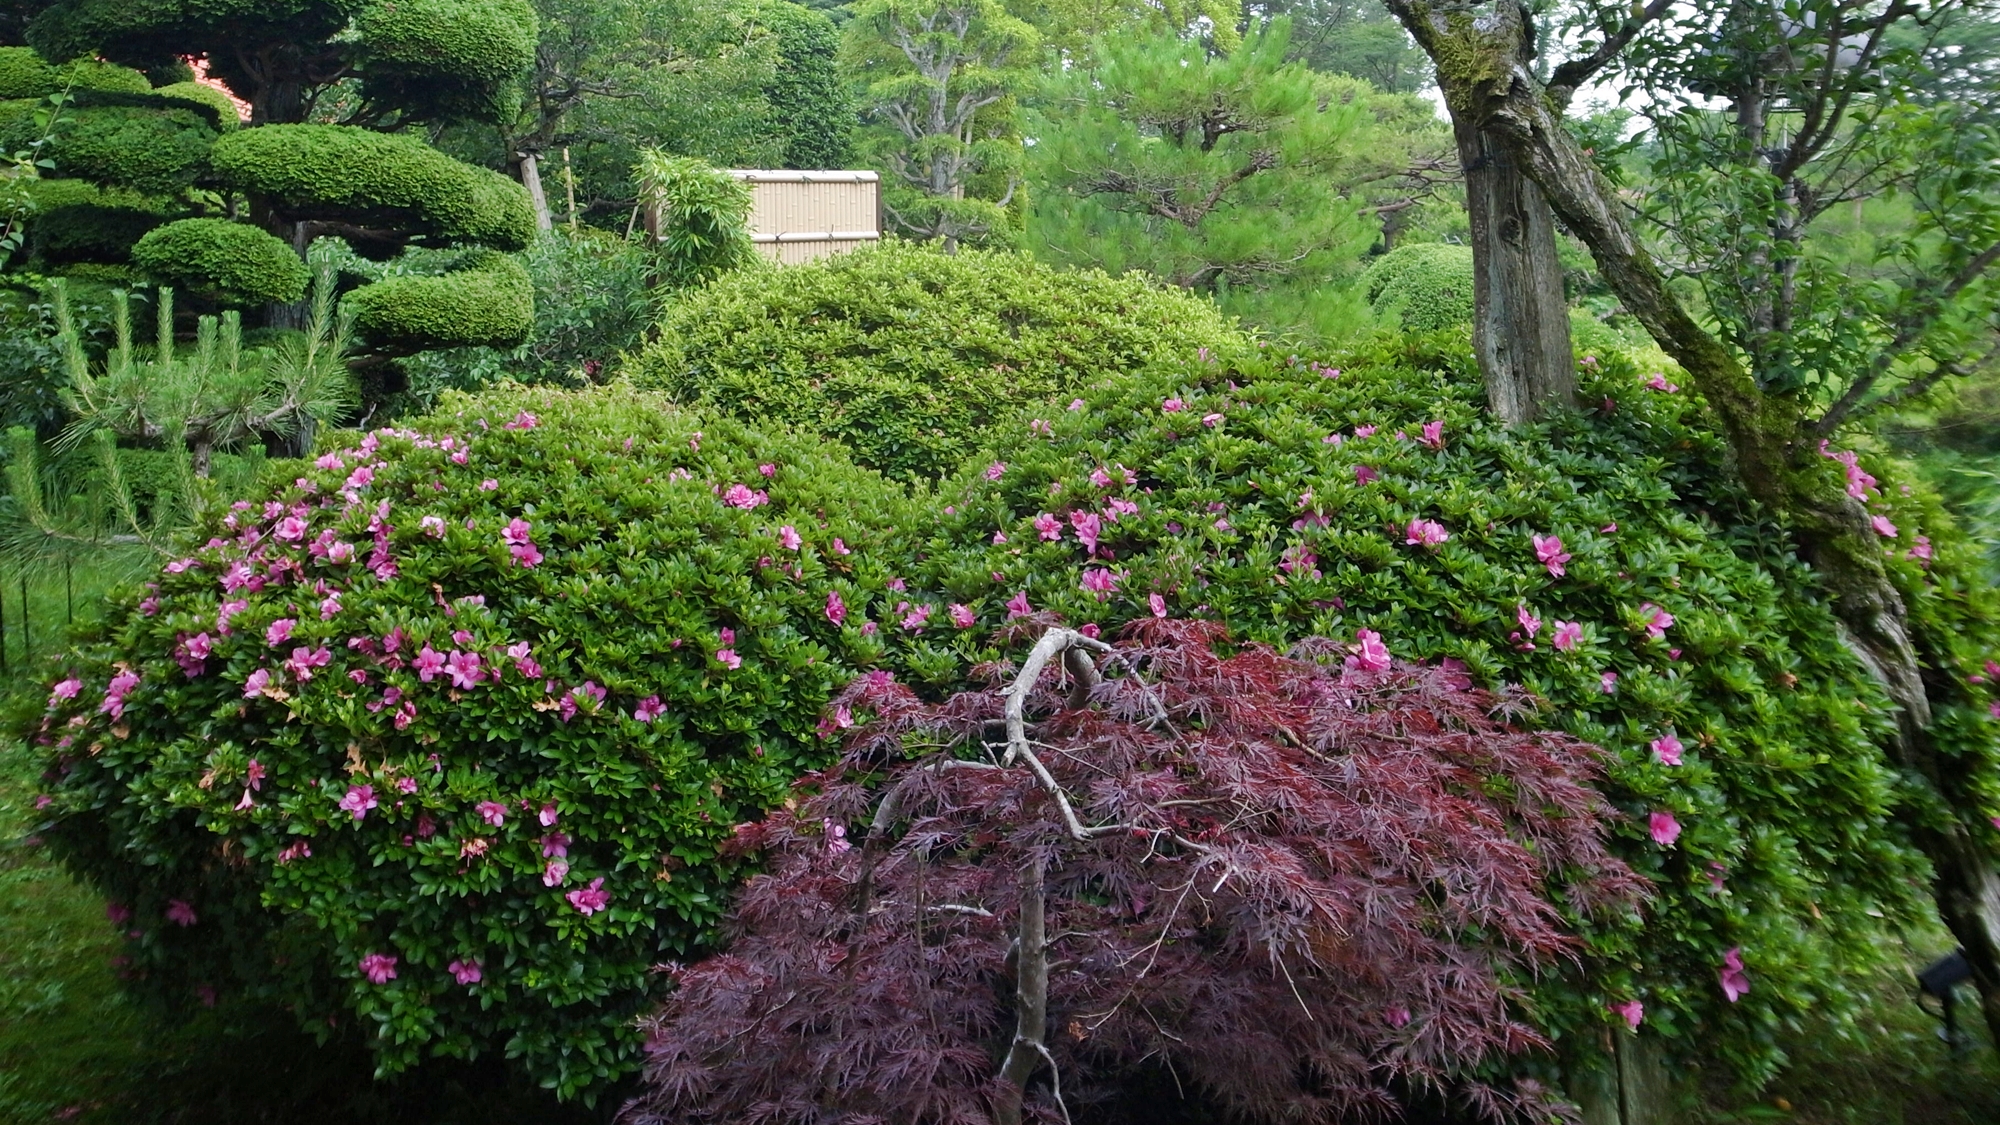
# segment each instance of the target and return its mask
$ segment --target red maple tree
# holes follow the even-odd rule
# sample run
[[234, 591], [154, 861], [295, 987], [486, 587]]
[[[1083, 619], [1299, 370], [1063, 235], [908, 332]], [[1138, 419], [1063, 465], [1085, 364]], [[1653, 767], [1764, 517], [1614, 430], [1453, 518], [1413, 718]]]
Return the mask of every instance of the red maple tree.
[[793, 804], [738, 830], [738, 846], [763, 854], [768, 868], [743, 890], [726, 952], [676, 971], [680, 987], [651, 1024], [646, 1092], [624, 1110], [629, 1125], [681, 1122], [949, 1125], [1104, 1119], [1149, 1075], [1231, 1117], [1249, 1121], [1330, 1122], [1396, 1114], [1408, 1091], [1446, 1092], [1479, 1115], [1498, 1119], [1551, 1108], [1532, 1083], [1505, 1090], [1470, 1080], [1473, 1068], [1544, 1042], [1512, 1013], [1517, 981], [1572, 953], [1564, 913], [1634, 908], [1646, 886], [1604, 847], [1609, 808], [1591, 787], [1600, 750], [1565, 735], [1516, 729], [1524, 699], [1474, 690], [1449, 670], [1401, 665], [1376, 673], [1324, 639], [1286, 653], [1230, 646], [1214, 624], [1147, 620], [1113, 646], [1062, 628], [1047, 628], [1021, 666], [984, 669], [993, 686], [929, 706], [883, 672], [860, 678], [833, 705], [835, 724], [860, 714], [836, 766], [803, 780]]

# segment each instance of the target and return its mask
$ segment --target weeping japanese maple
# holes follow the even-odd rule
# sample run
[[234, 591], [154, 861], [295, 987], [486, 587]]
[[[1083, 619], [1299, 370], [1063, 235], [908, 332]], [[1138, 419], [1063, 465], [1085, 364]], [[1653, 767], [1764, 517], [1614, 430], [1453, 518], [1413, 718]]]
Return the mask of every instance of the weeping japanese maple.
[[1310, 640], [1289, 654], [1228, 644], [1218, 625], [1152, 620], [1129, 627], [1119, 645], [1022, 621], [1021, 639], [1041, 635], [1019, 668], [982, 668], [992, 686], [930, 705], [882, 672], [855, 681], [833, 704], [828, 727], [847, 729], [843, 759], [803, 781], [789, 806], [738, 830], [736, 844], [767, 863], [739, 898], [727, 952], [676, 971], [679, 988], [649, 1027], [647, 1092], [625, 1110], [629, 1125], [682, 1122], [944, 1125], [1142, 1118], [1141, 1086], [1247, 1121], [1329, 1122], [1396, 1115], [1410, 1096], [1449, 1097], [1487, 1119], [1548, 1110], [1545, 1093], [1530, 1083], [1506, 1089], [1472, 1080], [1473, 1071], [1544, 1043], [1517, 1011], [1518, 984], [1573, 955], [1566, 919], [1638, 907], [1647, 887], [1603, 846], [1610, 809], [1591, 787], [1600, 751], [1567, 735], [1519, 730], [1525, 699], [1474, 690], [1450, 670], [1390, 664], [1378, 647]]

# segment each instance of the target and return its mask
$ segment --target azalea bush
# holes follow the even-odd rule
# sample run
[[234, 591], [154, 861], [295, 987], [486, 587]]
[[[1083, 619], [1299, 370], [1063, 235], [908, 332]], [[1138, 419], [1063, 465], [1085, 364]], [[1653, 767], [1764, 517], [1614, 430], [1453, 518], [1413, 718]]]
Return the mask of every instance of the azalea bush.
[[1577, 952], [1566, 918], [1630, 913], [1645, 887], [1605, 846], [1613, 813], [1592, 786], [1602, 753], [1567, 735], [1526, 732], [1503, 722], [1526, 703], [1516, 690], [1491, 696], [1440, 667], [1418, 668], [1314, 638], [1288, 654], [1228, 642], [1219, 624], [1145, 618], [1116, 646], [1021, 620], [1007, 634], [1036, 641], [1017, 673], [988, 666], [994, 682], [930, 705], [884, 672], [863, 676], [834, 702], [833, 723], [850, 726], [840, 762], [801, 781], [798, 801], [739, 831], [735, 846], [768, 861], [741, 896], [727, 952], [676, 972], [680, 984], [653, 1025], [647, 1093], [626, 1114], [634, 1125], [699, 1122], [1066, 1121], [1073, 1107], [1091, 1120], [1146, 1120], [1144, 1085], [1170, 1072], [1183, 1099], [1248, 1123], [1392, 1118], [1408, 1097], [1450, 1092], [1484, 1118], [1551, 1119], [1540, 1087], [1493, 1088], [1470, 1074], [1547, 1042], [1521, 1018], [1518, 985]]
[[[1853, 971], [1875, 960], [1883, 926], [1918, 914], [1922, 870], [1893, 824], [1901, 792], [1880, 748], [1889, 730], [1887, 702], [1844, 647], [1811, 574], [1727, 479], [1699, 405], [1665, 376], [1607, 356], [1581, 373], [1594, 409], [1509, 433], [1486, 419], [1470, 357], [1391, 340], [1334, 366], [1270, 355], [1227, 365], [1190, 356], [1179, 366], [1087, 389], [998, 430], [993, 448], [939, 492], [940, 523], [923, 566], [940, 614], [982, 625], [1042, 612], [1087, 630], [1159, 615], [1218, 619], [1246, 638], [1281, 644], [1305, 636], [1340, 637], [1363, 662], [1432, 660], [1484, 685], [1519, 684], [1540, 704], [1531, 721], [1560, 728], [1610, 751], [1605, 789], [1626, 815], [1617, 830], [1619, 853], [1660, 892], [1641, 924], [1589, 925], [1588, 982], [1545, 989], [1542, 1026], [1563, 1033], [1612, 1019], [1669, 1036], [1692, 1035], [1755, 1074], [1772, 1065], [1773, 1029], [1809, 1009], [1842, 1010]], [[1946, 551], [1918, 560], [1913, 519], [1883, 541], [1915, 581], [1944, 582]], [[966, 667], [999, 654], [971, 627], [954, 644]], [[1982, 714], [1976, 742], [1990, 755], [1993, 729]], [[1872, 498], [1890, 520], [1903, 496]], [[1948, 674], [1980, 674], [1971, 656]]]
[[735, 824], [762, 816], [800, 773], [831, 760], [814, 727], [826, 698], [886, 652], [875, 624], [902, 583], [880, 549], [907, 516], [898, 492], [824, 448], [681, 412], [643, 393], [544, 391], [454, 399], [409, 429], [380, 430], [304, 465], [295, 481], [230, 507], [202, 544], [117, 603], [10, 726], [47, 755], [46, 837], [58, 856], [104, 891], [125, 941], [123, 971], [141, 991], [186, 1004], [243, 996], [283, 1004], [310, 1030], [365, 1034], [387, 1073], [435, 1055], [502, 1051], [564, 1096], [592, 1093], [638, 1065], [634, 1021], [666, 987], [654, 964], [697, 956], [711, 937], [745, 861], [721, 850]]

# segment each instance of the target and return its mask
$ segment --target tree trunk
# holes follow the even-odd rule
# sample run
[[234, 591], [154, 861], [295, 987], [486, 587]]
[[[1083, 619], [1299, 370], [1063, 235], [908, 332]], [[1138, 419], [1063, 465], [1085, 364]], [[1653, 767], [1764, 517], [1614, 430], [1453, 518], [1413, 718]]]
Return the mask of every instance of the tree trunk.
[[518, 166], [519, 178], [528, 191], [534, 211], [537, 230], [548, 231], [553, 229], [552, 215], [547, 199], [542, 179], [539, 172], [538, 157], [535, 152], [524, 152], [519, 154]]
[[1454, 120], [1454, 132], [1465, 177], [1475, 276], [1473, 340], [1491, 411], [1510, 427], [1531, 421], [1550, 408], [1574, 408], [1576, 383], [1567, 307], [1556, 248], [1554, 217], [1539, 187], [1515, 166], [1496, 142], [1471, 123]]
[[[1891, 750], [1898, 766], [1927, 786], [1942, 809], [1962, 809], [1963, 781], [1939, 750], [1932, 726], [1933, 703], [1958, 699], [1964, 689], [1945, 673], [1924, 674], [1945, 665], [1913, 632], [1906, 605], [1888, 577], [1866, 510], [1815, 464], [1818, 445], [1795, 405], [1763, 394], [1739, 359], [1697, 323], [1677, 298], [1627, 222], [1614, 192], [1570, 133], [1519, 48], [1527, 36], [1525, 13], [1507, 3], [1477, 17], [1463, 8], [1433, 7], [1429, 0], [1389, 0], [1389, 8], [1438, 65], [1439, 84], [1455, 122], [1478, 128], [1491, 146], [1536, 183], [1565, 227], [1588, 246], [1607, 284], [1667, 354], [1683, 367], [1720, 422], [1738, 473], [1752, 495], [1786, 520], [1800, 550], [1826, 587], [1845, 640], [1898, 708], [1899, 733]], [[1905, 810], [1912, 841], [1924, 851], [1934, 870], [1933, 893], [1940, 915], [1966, 952], [1988, 1024], [2000, 1042], [2000, 868], [1955, 811], [1934, 824], [1928, 808]]]
[[1016, 1031], [998, 1074], [1000, 1085], [992, 1115], [995, 1125], [1022, 1125], [1027, 1081], [1044, 1062], [1047, 1008], [1047, 983], [1048, 973], [1043, 859], [1037, 853], [1022, 868], [1016, 958]]

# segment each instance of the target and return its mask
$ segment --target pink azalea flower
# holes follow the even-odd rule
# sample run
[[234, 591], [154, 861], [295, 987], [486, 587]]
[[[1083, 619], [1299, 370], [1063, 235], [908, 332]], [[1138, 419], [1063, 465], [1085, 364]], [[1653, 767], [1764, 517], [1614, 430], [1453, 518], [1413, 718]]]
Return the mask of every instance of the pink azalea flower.
[[996, 461], [987, 467], [984, 474], [986, 481], [998, 481], [1007, 469], [1007, 463]]
[[326, 556], [329, 563], [337, 565], [345, 565], [353, 560], [355, 553], [353, 544], [343, 541], [335, 541], [329, 545]]
[[640, 701], [635, 707], [633, 713], [633, 719], [643, 723], [650, 723], [665, 712], [665, 707], [657, 694]]
[[454, 686], [458, 688], [472, 688], [478, 685], [482, 677], [482, 664], [480, 656], [475, 652], [453, 650], [447, 659], [446, 666]]
[[1889, 538], [1895, 538], [1898, 534], [1898, 528], [1885, 516], [1878, 515], [1871, 517], [1871, 525], [1878, 535]]
[[338, 615], [341, 609], [340, 593], [336, 592], [322, 600], [319, 606], [321, 620], [329, 620]]
[[1667, 766], [1680, 766], [1682, 762], [1683, 744], [1674, 734], [1669, 733], [1649, 743], [1655, 762]]
[[1675, 393], [1679, 390], [1677, 386], [1667, 381], [1663, 373], [1656, 372], [1651, 375], [1644, 385], [1650, 389], [1667, 393]]
[[1102, 525], [1100, 517], [1094, 513], [1078, 510], [1070, 513], [1070, 522], [1079, 539], [1089, 552], [1095, 553], [1101, 531]]
[[183, 900], [170, 898], [164, 915], [168, 921], [183, 928], [193, 926], [197, 921], [197, 916], [190, 904]]
[[976, 614], [967, 606], [956, 602], [948, 606], [948, 613], [954, 625], [959, 628], [971, 628], [976, 622]]
[[571, 842], [571, 838], [567, 833], [555, 832], [544, 836], [540, 841], [543, 858], [567, 856], [567, 845]]
[[418, 781], [413, 777], [405, 776], [396, 780], [396, 787], [399, 792], [406, 795], [414, 793], [418, 788]]
[[447, 970], [459, 985], [468, 985], [480, 983], [483, 976], [481, 961], [475, 959], [456, 959], [447, 964]]
[[1517, 605], [1517, 621], [1529, 641], [1536, 637], [1543, 622], [1524, 605]]
[[1582, 629], [1580, 623], [1557, 620], [1553, 625], [1552, 642], [1557, 651], [1573, 651], [1578, 647], [1582, 639]]
[[1661, 639], [1665, 631], [1673, 625], [1675, 620], [1673, 616], [1652, 603], [1645, 603], [1640, 607], [1641, 613], [1646, 615], [1644, 627], [1650, 639]]
[[1040, 513], [1033, 519], [1033, 525], [1040, 534], [1040, 538], [1045, 541], [1060, 541], [1062, 531], [1061, 522], [1054, 516], [1047, 513]]
[[1918, 535], [1914, 541], [1914, 546], [1907, 552], [1906, 557], [1928, 563], [1934, 556], [1934, 550], [1928, 536]]
[[851, 554], [850, 550], [839, 537], [835, 537], [833, 541], [833, 552], [838, 555], [845, 556]]
[[271, 674], [268, 670], [260, 668], [255, 670], [246, 678], [243, 698], [255, 698], [264, 694], [269, 686], [271, 679]]
[[381, 985], [397, 977], [398, 957], [379, 953], [372, 953], [362, 957], [358, 965], [359, 969], [372, 984]]
[[53, 684], [48, 702], [49, 709], [54, 709], [62, 702], [75, 699], [84, 685], [80, 679], [72, 676]]
[[1565, 575], [1565, 564], [1574, 556], [1563, 552], [1563, 541], [1557, 536], [1542, 536], [1538, 534], [1531, 536], [1537, 558], [1547, 569], [1550, 576], [1561, 577]]
[[1025, 591], [1019, 591], [1006, 604], [1009, 619], [1028, 615], [1033, 612]]
[[1164, 618], [1167, 614], [1167, 605], [1164, 597], [1158, 593], [1151, 593], [1148, 599], [1150, 609], [1156, 618]]
[[357, 468], [347, 479], [345, 485], [346, 489], [357, 489], [365, 487], [372, 483], [374, 475], [374, 468], [365, 465]]
[[1380, 475], [1378, 471], [1368, 465], [1356, 465], [1354, 469], [1357, 485], [1366, 485], [1379, 479]]
[[722, 648], [717, 651], [715, 660], [731, 670], [735, 670], [741, 667], [741, 657], [732, 648]]
[[1384, 1017], [1391, 1027], [1399, 1029], [1410, 1023], [1412, 1018], [1409, 1008], [1397, 1004], [1384, 1010]]
[[913, 607], [907, 602], [901, 602], [896, 611], [904, 614], [899, 625], [907, 631], [922, 631], [935, 607], [927, 604], [920, 604]]
[[561, 858], [554, 858], [547, 862], [542, 878], [545, 886], [551, 887], [561, 884], [565, 879], [570, 869], [568, 862]]
[[498, 489], [498, 479], [489, 478], [481, 481], [479, 485], [480, 490], [485, 491], [493, 491]]
[[1710, 861], [1708, 865], [1708, 876], [1713, 890], [1719, 894], [1725, 890], [1725, 885], [1727, 869], [1725, 865], [1718, 861]]
[[503, 827], [507, 811], [507, 806], [499, 802], [489, 800], [477, 803], [475, 810], [482, 820], [494, 827]]
[[776, 463], [761, 463], [758, 467], [760, 474], [768, 479], [774, 478], [777, 468]]
[[723, 494], [724, 504], [744, 510], [749, 510], [768, 503], [768, 495], [761, 490], [752, 490], [741, 484], [732, 484]]
[[359, 821], [365, 818], [368, 810], [376, 808], [378, 804], [372, 785], [352, 785], [338, 802], [338, 808], [351, 814], [354, 820]]
[[1443, 445], [1442, 431], [1444, 423], [1440, 420], [1423, 423], [1418, 443], [1434, 449], [1440, 449]]
[[780, 528], [779, 535], [781, 546], [788, 550], [796, 551], [801, 548], [802, 540], [794, 527], [790, 525], [785, 525]]
[[524, 430], [533, 429], [539, 423], [536, 415], [524, 411], [519, 413], [513, 421], [503, 424], [504, 429]]
[[847, 615], [847, 606], [838, 591], [828, 591], [824, 612], [827, 619], [833, 624], [837, 626], [843, 625]]
[[413, 664], [422, 682], [431, 682], [446, 666], [447, 658], [427, 644], [420, 651]]
[[1664, 811], [1655, 811], [1649, 814], [1649, 833], [1654, 842], [1663, 847], [1672, 846], [1681, 834], [1681, 827], [1672, 813]]
[[1045, 420], [1038, 418], [1031, 421], [1029, 426], [1031, 433], [1042, 436], [1052, 436], [1052, 426]]
[[1345, 667], [1376, 674], [1387, 672], [1391, 666], [1391, 657], [1382, 641], [1381, 634], [1369, 629], [1361, 628], [1356, 631], [1357, 644], [1352, 654], [1345, 658]]
[[1083, 590], [1097, 594], [1100, 600], [1117, 589], [1118, 576], [1108, 569], [1102, 568], [1089, 568], [1084, 571], [1080, 585]]
[[302, 646], [294, 648], [292, 654], [284, 663], [284, 668], [300, 683], [309, 682], [313, 677], [313, 669], [327, 666], [331, 660], [331, 650], [324, 645], [312, 650]]
[[106, 903], [105, 913], [108, 920], [115, 926], [124, 926], [132, 919], [132, 911], [130, 906], [113, 901]]
[[303, 538], [307, 529], [305, 521], [295, 516], [288, 516], [278, 522], [273, 531], [273, 535], [280, 540], [290, 542], [296, 542]]
[[[551, 827], [557, 824], [559, 819], [559, 810], [553, 802], [546, 802], [540, 808], [538, 814], [538, 821], [542, 827]], [[657, 704], [657, 695], [649, 699]], [[658, 709], [663, 712], [665, 708]]]
[[1203, 416], [1202, 423], [1205, 427], [1214, 428], [1224, 421], [1224, 415], [1220, 413], [1216, 413], [1212, 412]]
[[1632, 999], [1619, 1003], [1613, 1003], [1609, 1005], [1610, 1010], [1624, 1019], [1630, 1029], [1636, 1031], [1642, 1023], [1644, 1016], [1644, 1008], [1642, 1002], [1636, 999]]
[[281, 865], [288, 864], [300, 858], [310, 858], [311, 850], [308, 842], [304, 840], [299, 840], [281, 849], [277, 856], [277, 862]]
[[1600, 674], [1600, 689], [1603, 694], [1613, 694], [1617, 691], [1618, 676], [1617, 672], [1607, 671]]
[[511, 546], [527, 544], [531, 542], [532, 525], [527, 521], [517, 517], [511, 520], [501, 532], [502, 541]]
[[1337, 447], [1345, 443], [1345, 436], [1337, 432], [1327, 434], [1322, 440], [1322, 443], [1332, 445]]
[[1084, 405], [1084, 400], [1078, 398], [1072, 400], [1067, 409], [1072, 412], [1081, 410]]
[[446, 523], [441, 517], [434, 515], [428, 515], [421, 518], [420, 525], [423, 533], [429, 537], [442, 539], [446, 533]]
[[1406, 544], [1428, 546], [1435, 546], [1449, 539], [1449, 535], [1439, 523], [1425, 519], [1412, 519], [1406, 529]]
[[125, 699], [141, 680], [138, 674], [128, 670], [120, 672], [112, 678], [107, 687], [106, 694], [100, 706], [100, 712], [110, 715], [113, 720], [121, 719], [124, 712]]
[[602, 889], [603, 878], [592, 879], [589, 887], [569, 892], [566, 897], [570, 904], [583, 915], [588, 916], [607, 908], [610, 894]]
[[289, 640], [296, 625], [296, 620], [286, 618], [273, 621], [267, 628], [265, 636], [268, 645], [272, 647], [280, 646]]
[[1723, 957], [1723, 966], [1719, 972], [1719, 982], [1729, 1002], [1735, 1003], [1750, 990], [1750, 985], [1742, 959], [1740, 947], [1730, 949]]
[[1186, 405], [1182, 400], [1177, 397], [1170, 397], [1162, 402], [1161, 408], [1164, 413], [1175, 413], [1183, 411]]

